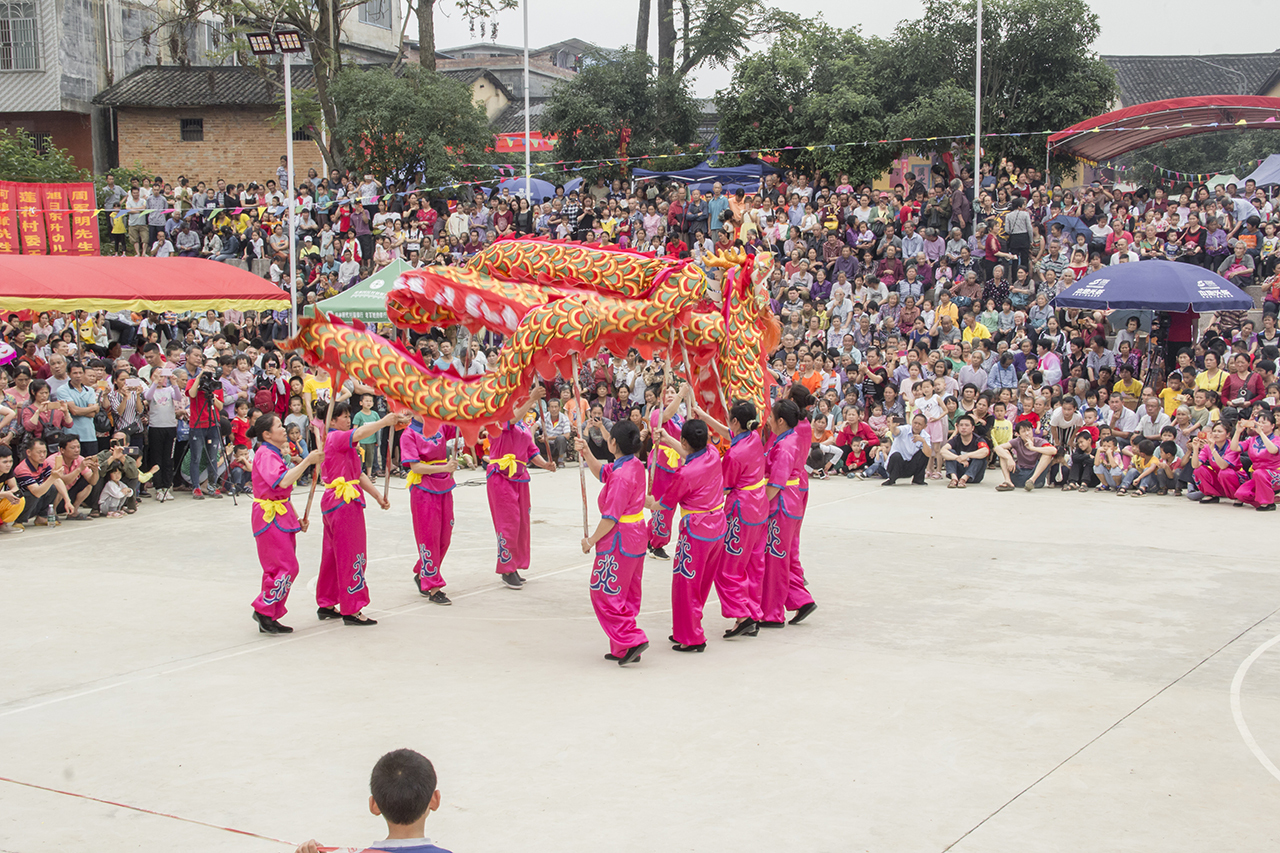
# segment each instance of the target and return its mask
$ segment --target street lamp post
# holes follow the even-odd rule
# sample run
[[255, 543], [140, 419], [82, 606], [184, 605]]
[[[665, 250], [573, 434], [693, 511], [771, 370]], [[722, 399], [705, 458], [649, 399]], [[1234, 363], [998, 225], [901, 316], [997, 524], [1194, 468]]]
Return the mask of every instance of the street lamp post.
[[976, 236], [977, 213], [981, 183], [981, 85], [982, 63], [982, 17], [983, 7], [982, 0], [977, 0], [976, 20], [975, 61], [975, 127], [974, 178], [972, 223], [973, 232]]
[[247, 35], [251, 52], [257, 55], [273, 55], [278, 52], [282, 55], [286, 118], [286, 165], [288, 185], [286, 196], [288, 220], [290, 293], [291, 297], [290, 336], [296, 336], [298, 329], [296, 226], [296, 187], [294, 169], [291, 62], [292, 54], [306, 52], [301, 33], [294, 31], [281, 31], [283, 32], [251, 33]]

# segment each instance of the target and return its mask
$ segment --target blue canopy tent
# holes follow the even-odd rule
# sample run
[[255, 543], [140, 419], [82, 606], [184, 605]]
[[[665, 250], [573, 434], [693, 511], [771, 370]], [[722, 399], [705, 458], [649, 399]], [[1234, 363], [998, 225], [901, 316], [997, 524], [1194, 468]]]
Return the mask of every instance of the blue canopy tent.
[[1280, 184], [1280, 154], [1271, 154], [1255, 170], [1238, 183], [1242, 187], [1245, 180], [1253, 179], [1259, 187]]
[[763, 177], [769, 174], [780, 174], [781, 170], [762, 162], [732, 167], [711, 166], [706, 161], [689, 169], [663, 172], [636, 168], [631, 171], [636, 179], [653, 178], [682, 181], [694, 185], [715, 183], [742, 185], [754, 191]]
[[530, 189], [531, 201], [536, 204], [555, 196], [555, 186], [549, 182], [538, 178], [529, 178], [519, 177], [503, 180], [498, 185], [498, 191], [506, 189], [514, 196], [520, 196], [524, 195], [527, 180]]
[[1058, 307], [1091, 309], [1139, 309], [1180, 313], [1190, 311], [1206, 313], [1222, 310], [1246, 310], [1254, 308], [1253, 298], [1223, 277], [1196, 265], [1166, 261], [1143, 261], [1109, 266], [1085, 276], [1053, 299], [1053, 304]]

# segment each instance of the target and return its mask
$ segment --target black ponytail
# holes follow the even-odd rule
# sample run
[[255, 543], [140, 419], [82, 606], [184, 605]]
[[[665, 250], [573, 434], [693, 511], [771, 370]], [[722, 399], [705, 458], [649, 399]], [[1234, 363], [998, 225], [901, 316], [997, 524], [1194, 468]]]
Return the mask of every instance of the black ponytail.
[[745, 431], [756, 431], [760, 426], [758, 411], [754, 403], [748, 400], [739, 399], [734, 401], [729, 413], [730, 420], [736, 420]]
[[268, 413], [259, 416], [255, 421], [248, 432], [248, 437], [255, 440], [261, 440], [273, 427], [275, 422], [279, 418], [273, 413]]
[[794, 428], [799, 421], [800, 417], [799, 409], [795, 402], [789, 399], [777, 400], [772, 409], [772, 413], [774, 418], [781, 420], [790, 428]]
[[640, 429], [630, 419], [618, 421], [610, 430], [610, 434], [622, 455], [633, 455], [641, 449]]

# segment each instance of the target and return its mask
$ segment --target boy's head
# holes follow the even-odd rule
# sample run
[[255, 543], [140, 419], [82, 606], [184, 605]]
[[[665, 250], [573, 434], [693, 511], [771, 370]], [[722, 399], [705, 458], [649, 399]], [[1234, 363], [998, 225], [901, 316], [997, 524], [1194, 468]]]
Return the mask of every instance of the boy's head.
[[1149, 439], [1145, 439], [1137, 443], [1137, 452], [1144, 457], [1150, 457], [1154, 452], [1156, 447], [1155, 443]]
[[1006, 415], [1007, 407], [1005, 403], [1001, 401], [996, 401], [992, 407], [992, 411], [997, 421], [998, 420], [1004, 420]]
[[370, 782], [370, 812], [375, 815], [382, 815], [390, 826], [411, 826], [425, 820], [429, 812], [438, 809], [440, 802], [436, 772], [428, 759], [415, 751], [408, 749], [399, 749], [386, 754], [379, 759], [372, 771]]
[[287, 431], [287, 435], [288, 439], [295, 442], [301, 439], [301, 435], [302, 435], [300, 426], [295, 423], [288, 426]]
[[371, 410], [374, 403], [374, 399], [372, 395], [366, 394], [361, 396], [360, 402], [362, 410], [367, 412]]

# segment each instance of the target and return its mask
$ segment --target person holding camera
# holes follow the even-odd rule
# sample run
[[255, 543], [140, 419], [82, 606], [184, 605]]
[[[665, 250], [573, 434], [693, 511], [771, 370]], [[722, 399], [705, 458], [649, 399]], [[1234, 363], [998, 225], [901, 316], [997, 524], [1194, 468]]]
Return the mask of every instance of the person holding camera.
[[383, 510], [389, 509], [389, 501], [380, 494], [368, 475], [363, 472], [358, 447], [362, 440], [384, 429], [397, 426], [401, 416], [391, 413], [378, 420], [353, 429], [349, 402], [336, 402], [330, 419], [332, 427], [324, 438], [324, 458], [321, 475], [325, 488], [321, 501], [323, 524], [322, 557], [316, 591], [318, 615], [321, 620], [341, 618], [345, 625], [370, 626], [377, 623], [361, 612], [370, 600], [364, 574], [367, 563], [363, 492], [371, 495]]
[[[1276, 507], [1275, 494], [1280, 488], [1280, 446], [1275, 431], [1275, 416], [1271, 410], [1265, 408], [1251, 420], [1242, 417], [1237, 421], [1230, 446], [1250, 459], [1251, 473], [1248, 477], [1242, 476], [1242, 483], [1234, 494], [1235, 499], [1254, 506], [1257, 511], [1274, 511]], [[1253, 430], [1254, 436], [1242, 440], [1242, 434], [1247, 430]]]
[[223, 405], [223, 393], [220, 380], [217, 375], [217, 363], [206, 359], [199, 347], [190, 347], [187, 357], [187, 369], [191, 377], [186, 383], [185, 392], [190, 401], [189, 418], [188, 449], [191, 456], [190, 475], [193, 499], [203, 500], [205, 495], [201, 487], [201, 475], [207, 461], [209, 495], [215, 498], [222, 498], [223, 494], [217, 487], [218, 453], [222, 445], [219, 430], [219, 420]]

